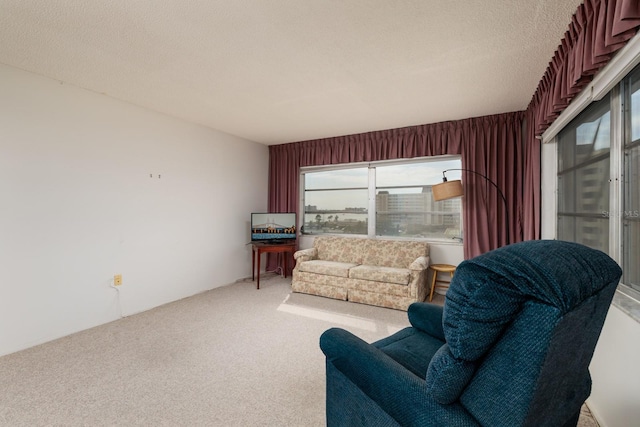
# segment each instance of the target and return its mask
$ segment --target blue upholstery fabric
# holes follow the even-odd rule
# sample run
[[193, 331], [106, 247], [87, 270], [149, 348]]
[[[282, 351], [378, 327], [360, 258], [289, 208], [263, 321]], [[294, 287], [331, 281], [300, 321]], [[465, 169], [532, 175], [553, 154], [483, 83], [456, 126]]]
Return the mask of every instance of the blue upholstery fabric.
[[413, 304], [407, 309], [408, 318], [413, 328], [417, 329], [441, 341], [445, 341], [444, 331], [442, 325], [443, 307], [433, 304]]
[[432, 356], [443, 346], [444, 341], [435, 338], [415, 328], [410, 327], [403, 330], [391, 336], [372, 344], [375, 346], [411, 372], [419, 377], [424, 378]]
[[445, 404], [449, 404], [457, 400], [475, 372], [475, 364], [464, 360], [455, 358], [451, 352], [448, 345], [444, 344], [436, 353], [431, 360], [428, 369], [426, 377], [426, 383], [427, 391], [438, 403]]
[[611, 283], [619, 280], [620, 270], [606, 254], [575, 243], [542, 240], [524, 242], [501, 248], [461, 263], [457, 269], [446, 297], [444, 316], [444, 330], [447, 341], [454, 356], [468, 360], [475, 360], [482, 356], [501, 334], [507, 324], [511, 322], [525, 300], [536, 300], [558, 308], [563, 315], [582, 301]]
[[604, 253], [577, 244], [557, 241], [529, 241], [508, 246], [461, 263], [458, 267], [446, 297], [444, 308], [417, 302], [409, 308], [408, 315], [412, 326], [376, 343], [368, 344], [343, 329], [331, 329], [322, 335], [320, 345], [327, 358], [327, 422], [329, 426], [370, 425], [472, 426], [575, 426], [582, 402], [589, 396], [591, 383], [588, 367], [607, 312], [621, 274], [619, 266]]

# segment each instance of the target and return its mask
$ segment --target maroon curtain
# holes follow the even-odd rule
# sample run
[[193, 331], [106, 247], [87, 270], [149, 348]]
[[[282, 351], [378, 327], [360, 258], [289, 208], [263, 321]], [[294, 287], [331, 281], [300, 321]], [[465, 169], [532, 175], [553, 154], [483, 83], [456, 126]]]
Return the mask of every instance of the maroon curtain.
[[533, 124], [535, 120], [533, 111], [527, 109], [525, 116], [524, 173], [523, 191], [522, 228], [523, 240], [532, 240], [541, 238], [541, 141], [535, 137], [535, 129]]
[[522, 129], [523, 111], [454, 121], [308, 141], [269, 146], [269, 212], [298, 211], [298, 185], [300, 166], [323, 165], [453, 154], [461, 155], [463, 168], [473, 170], [489, 177], [501, 188], [507, 199], [511, 223], [507, 225], [503, 201], [495, 190], [484, 180], [474, 174], [464, 174], [466, 190], [463, 220], [465, 232], [465, 257], [469, 258], [500, 246], [506, 243], [506, 226], [511, 230], [511, 243], [522, 240], [521, 223], [523, 168]]
[[[462, 142], [461, 151], [463, 168], [471, 170], [475, 173], [463, 172], [463, 180], [465, 188], [463, 221], [465, 234], [464, 255], [467, 259], [507, 244], [523, 240], [521, 223], [524, 195], [524, 156], [522, 130], [524, 114], [519, 112], [459, 121], [462, 131]], [[489, 180], [496, 184], [505, 196], [506, 204], [496, 189]], [[484, 175], [488, 180], [480, 177], [477, 173]]]
[[[463, 176], [467, 186], [464, 203], [465, 257], [468, 258], [506, 243], [505, 227], [509, 227], [512, 242], [540, 238], [540, 142], [538, 138], [591, 79], [630, 38], [634, 36], [640, 24], [640, 3], [636, 0], [586, 0], [577, 10], [566, 33], [539, 84], [525, 113], [513, 113], [310, 141], [270, 146], [269, 193], [269, 210], [273, 212], [298, 211], [298, 189], [299, 167], [304, 166], [417, 157], [445, 154], [461, 154], [463, 167], [487, 175], [502, 188], [507, 200], [510, 215], [509, 224], [505, 225], [506, 217], [498, 196], [483, 179], [467, 172]], [[524, 138], [520, 131], [526, 122]]]
[[524, 226], [523, 235], [524, 239], [540, 239], [540, 141], [537, 139], [592, 79], [595, 74], [634, 36], [640, 24], [640, 2], [636, 0], [587, 0], [576, 10], [568, 29], [538, 86], [527, 109], [526, 160], [525, 192], [528, 196], [525, 202], [523, 222]]

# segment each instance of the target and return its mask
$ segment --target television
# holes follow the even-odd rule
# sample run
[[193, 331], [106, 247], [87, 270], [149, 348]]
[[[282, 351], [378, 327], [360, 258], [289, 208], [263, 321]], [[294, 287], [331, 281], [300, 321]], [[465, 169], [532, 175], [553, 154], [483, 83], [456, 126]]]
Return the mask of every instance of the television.
[[296, 213], [251, 213], [251, 242], [265, 242], [274, 244], [291, 242], [295, 240], [297, 236], [296, 229]]

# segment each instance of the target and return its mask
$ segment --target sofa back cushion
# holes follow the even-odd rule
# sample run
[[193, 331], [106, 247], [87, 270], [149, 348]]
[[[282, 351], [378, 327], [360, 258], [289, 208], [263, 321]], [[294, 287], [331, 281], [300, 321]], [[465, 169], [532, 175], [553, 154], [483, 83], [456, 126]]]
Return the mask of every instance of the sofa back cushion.
[[362, 263], [368, 265], [398, 268], [408, 268], [414, 260], [420, 257], [425, 257], [429, 255], [429, 246], [427, 242], [374, 239], [367, 239]]
[[354, 238], [330, 236], [320, 236], [315, 238], [314, 242], [314, 246], [317, 250], [318, 254], [318, 259], [322, 260], [358, 264], [362, 264], [364, 250], [367, 239], [361, 238]]

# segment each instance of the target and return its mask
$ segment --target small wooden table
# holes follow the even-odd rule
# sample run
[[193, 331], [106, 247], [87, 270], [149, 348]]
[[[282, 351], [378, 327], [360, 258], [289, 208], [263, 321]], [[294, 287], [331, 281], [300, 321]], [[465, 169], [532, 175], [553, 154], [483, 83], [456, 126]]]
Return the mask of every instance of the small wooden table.
[[[296, 252], [296, 242], [287, 243], [282, 243], [252, 242], [252, 281], [257, 277], [257, 289], [259, 289], [261, 256], [262, 253], [282, 253], [284, 260], [283, 276], [286, 278], [287, 274], [287, 254]], [[256, 257], [257, 259], [257, 275], [256, 273]]]
[[[429, 265], [428, 269], [432, 271], [431, 288], [429, 298], [429, 302], [431, 302], [433, 298], [434, 291], [436, 287], [448, 288], [450, 281], [440, 280], [437, 279], [437, 275], [439, 272], [450, 273], [450, 277], [452, 278], [456, 268], [456, 266], [447, 264], [433, 264]], [[437, 284], [442, 282], [442, 285]]]

